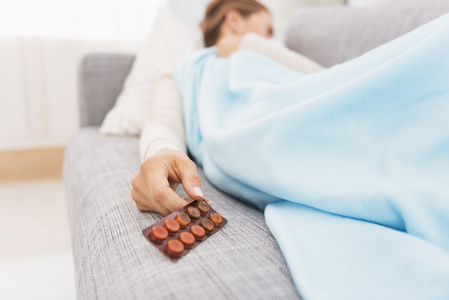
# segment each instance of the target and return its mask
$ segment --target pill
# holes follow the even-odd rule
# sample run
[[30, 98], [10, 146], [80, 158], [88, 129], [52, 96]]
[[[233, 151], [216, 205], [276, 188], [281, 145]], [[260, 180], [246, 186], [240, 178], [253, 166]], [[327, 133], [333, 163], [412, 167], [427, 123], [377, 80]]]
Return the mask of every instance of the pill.
[[222, 221], [222, 217], [217, 213], [211, 213], [209, 217], [209, 218], [217, 227], [221, 225]]
[[205, 230], [201, 227], [198, 225], [194, 225], [190, 228], [190, 232], [197, 238], [202, 238], [205, 234]]
[[178, 232], [180, 228], [180, 226], [178, 222], [177, 222], [173, 219], [167, 219], [164, 224], [164, 226], [169, 232], [174, 233]]
[[206, 214], [209, 210], [210, 208], [206, 201], [204, 200], [198, 202], [197, 201], [196, 206], [198, 209], [202, 214]]
[[193, 245], [195, 242], [195, 237], [189, 232], [182, 232], [179, 237], [179, 239], [184, 245], [189, 246]]
[[191, 218], [196, 220], [197, 219], [200, 217], [200, 211], [196, 208], [192, 206], [190, 206], [189, 208], [188, 206], [187, 213]]
[[185, 213], [183, 212], [179, 212], [175, 218], [175, 220], [182, 226], [187, 226], [191, 221], [190, 217]]
[[211, 220], [207, 219], [203, 219], [200, 221], [200, 225], [208, 232], [211, 232], [214, 228], [214, 224]]
[[167, 229], [161, 226], [157, 225], [158, 226], [154, 226], [151, 232], [151, 236], [154, 240], [158, 241], [162, 241], [164, 240], [168, 237], [168, 233]]
[[182, 253], [184, 250], [184, 244], [180, 241], [176, 239], [173, 239], [168, 241], [166, 248], [167, 253], [174, 255], [178, 255]]

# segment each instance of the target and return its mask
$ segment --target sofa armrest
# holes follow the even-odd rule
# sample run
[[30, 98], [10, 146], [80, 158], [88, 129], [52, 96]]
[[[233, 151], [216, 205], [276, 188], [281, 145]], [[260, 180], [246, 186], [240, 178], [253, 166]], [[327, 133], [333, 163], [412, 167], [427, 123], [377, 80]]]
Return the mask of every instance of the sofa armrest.
[[[63, 168], [74, 257], [77, 294], [77, 299], [209, 299], [212, 294], [214, 299], [301, 299], [297, 292], [280, 249], [267, 226], [262, 212], [219, 191], [206, 179], [203, 170], [198, 167], [198, 173], [201, 178], [203, 191], [213, 202], [214, 208], [228, 220], [227, 224], [212, 237], [174, 264], [142, 236], [142, 230], [162, 218], [161, 214], [140, 212], [130, 196], [130, 181], [140, 169], [140, 161], [138, 149], [138, 136], [105, 136], [100, 134], [97, 127], [81, 129], [68, 144]], [[177, 190], [178, 196], [187, 197], [180, 185]]]
[[100, 126], [107, 113], [114, 105], [116, 100], [122, 89], [125, 80], [133, 64], [135, 56], [122, 54], [91, 54], [84, 56], [80, 64], [78, 77], [79, 89], [80, 127], [95, 126]]

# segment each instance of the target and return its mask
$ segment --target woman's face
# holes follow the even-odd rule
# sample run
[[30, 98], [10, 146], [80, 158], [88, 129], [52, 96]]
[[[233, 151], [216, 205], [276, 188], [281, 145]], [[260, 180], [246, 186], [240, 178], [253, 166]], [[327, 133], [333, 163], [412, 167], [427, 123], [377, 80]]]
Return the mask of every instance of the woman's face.
[[247, 33], [255, 33], [263, 36], [267, 38], [273, 38], [273, 33], [272, 20], [271, 16], [268, 12], [264, 11], [259, 11], [261, 12], [251, 14], [249, 17], [243, 19], [242, 22], [241, 33], [243, 35]]

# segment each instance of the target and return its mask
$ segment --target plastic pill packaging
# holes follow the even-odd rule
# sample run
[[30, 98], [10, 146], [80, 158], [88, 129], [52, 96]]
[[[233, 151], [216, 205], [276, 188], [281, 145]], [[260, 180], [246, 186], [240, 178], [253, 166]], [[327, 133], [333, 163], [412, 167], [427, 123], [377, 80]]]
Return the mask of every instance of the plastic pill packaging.
[[147, 240], [155, 246], [168, 257], [173, 260], [177, 260], [185, 255], [197, 246], [205, 241], [209, 237], [214, 234], [226, 224], [227, 220], [210, 207], [206, 200], [198, 201], [194, 200], [182, 208], [170, 214], [147, 228], [143, 230], [143, 234]]

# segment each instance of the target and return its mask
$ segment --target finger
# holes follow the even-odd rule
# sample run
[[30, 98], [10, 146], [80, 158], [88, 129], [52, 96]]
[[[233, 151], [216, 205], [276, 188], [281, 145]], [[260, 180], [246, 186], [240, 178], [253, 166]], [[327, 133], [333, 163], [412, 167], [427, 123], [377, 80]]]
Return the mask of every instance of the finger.
[[153, 212], [157, 211], [152, 205], [151, 207], [151, 203], [148, 203], [147, 198], [135, 190], [133, 189], [131, 192], [131, 196], [132, 198], [135, 202], [137, 208], [141, 211], [149, 212]]
[[182, 179], [182, 185], [184, 189], [184, 190], [190, 198], [194, 199], [199, 201], [204, 199], [204, 195], [202, 190], [201, 189], [201, 181], [200, 177], [196, 172], [196, 170], [191, 172], [186, 172]]
[[178, 195], [170, 188], [167, 188], [163, 190], [163, 192], [157, 197], [162, 197], [162, 201], [155, 201], [155, 203], [160, 205], [165, 208], [165, 209], [169, 212], [164, 215], [167, 215], [174, 211], [175, 211], [183, 207], [189, 203], [190, 201], [186, 200], [182, 198]]
[[145, 195], [148, 195], [149, 193], [147, 184], [145, 179], [143, 177], [142, 180], [133, 180], [132, 183], [131, 195], [138, 193], [139, 194], [145, 197]]
[[156, 170], [150, 174], [151, 175], [146, 177], [151, 179], [146, 181], [149, 189], [149, 196], [152, 202], [154, 202], [157, 207], [158, 211], [166, 215], [182, 207], [188, 203], [183, 199], [176, 194], [170, 186], [167, 176], [162, 172]]
[[188, 196], [196, 200], [202, 200], [204, 197], [203, 193], [201, 189], [201, 180], [199, 175], [198, 175], [196, 166], [192, 161], [182, 164], [179, 170], [180, 175], [181, 173], [181, 178], [183, 187]]
[[171, 211], [167, 208], [162, 205], [163, 204], [157, 203], [156, 202], [152, 204], [155, 206], [155, 211], [159, 212], [160, 213], [165, 216], [169, 215], [172, 211]]
[[134, 189], [133, 189], [131, 194], [133, 199], [136, 203], [137, 208], [141, 211], [150, 212], [158, 212], [166, 216], [167, 215], [171, 213], [172, 212], [159, 203], [152, 201], [147, 197], [138, 191]]
[[132, 187], [131, 190], [131, 197], [136, 203], [136, 205], [144, 205], [146, 197], [145, 196], [145, 192], [148, 188], [145, 181], [141, 175], [140, 177], [140, 171], [138, 175], [131, 182]]

